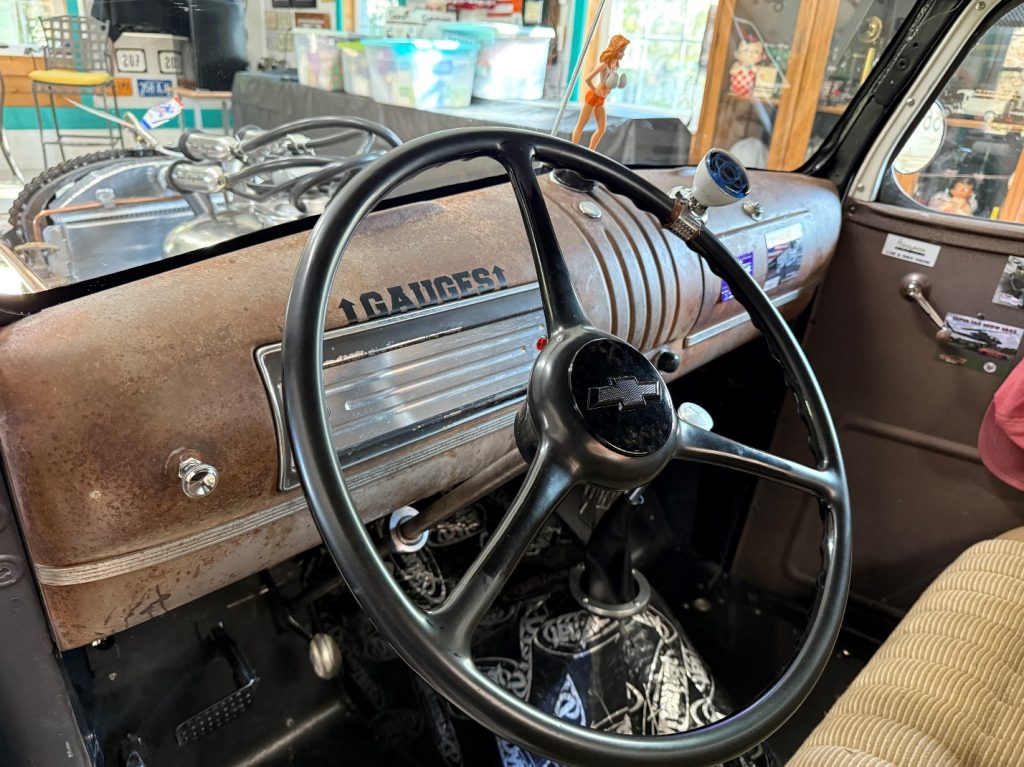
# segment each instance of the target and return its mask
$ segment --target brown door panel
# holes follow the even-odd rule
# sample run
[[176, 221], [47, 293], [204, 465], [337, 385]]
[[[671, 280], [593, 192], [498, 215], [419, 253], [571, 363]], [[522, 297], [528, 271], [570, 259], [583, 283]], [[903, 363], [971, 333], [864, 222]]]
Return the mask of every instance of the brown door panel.
[[[1024, 227], [954, 217], [884, 205], [847, 205], [838, 251], [825, 279], [803, 343], [832, 409], [847, 464], [855, 525], [853, 597], [905, 610], [934, 577], [969, 544], [1024, 523], [1024, 495], [993, 477], [981, 463], [976, 446], [977, 430], [1001, 378], [939, 361], [934, 325], [917, 306], [900, 296], [901, 278], [912, 272], [924, 273], [931, 284], [930, 300], [940, 313], [981, 314], [988, 320], [1024, 328], [1024, 310], [993, 304], [992, 298], [1008, 255], [1024, 255]], [[784, 594], [806, 589], [818, 572], [821, 523], [814, 503], [763, 481], [757, 491], [734, 565], [734, 572]], [[936, 243], [942, 247], [933, 269], [881, 254], [888, 233]], [[786, 410], [772, 442], [775, 452], [808, 461], [806, 432], [794, 411]]]

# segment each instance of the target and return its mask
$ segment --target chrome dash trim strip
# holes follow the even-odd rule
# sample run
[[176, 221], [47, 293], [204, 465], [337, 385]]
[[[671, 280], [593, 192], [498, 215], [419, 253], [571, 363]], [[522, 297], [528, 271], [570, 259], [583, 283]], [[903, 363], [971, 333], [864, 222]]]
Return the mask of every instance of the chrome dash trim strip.
[[42, 585], [55, 586], [68, 586], [102, 580], [128, 574], [216, 545], [308, 509], [305, 498], [300, 496], [284, 503], [226, 523], [187, 537], [127, 554], [79, 565], [63, 566], [35, 565], [37, 579]]
[[[502, 300], [512, 296], [538, 290], [540, 286], [536, 281], [517, 286], [495, 290], [482, 294], [419, 309], [413, 312], [392, 315], [385, 317], [348, 325], [325, 332], [323, 340], [331, 340], [355, 333], [360, 333], [370, 330], [420, 319], [424, 317], [497, 300]], [[262, 348], [269, 350], [281, 347], [280, 342]], [[325, 360], [325, 367], [331, 364], [329, 360]]]
[[371, 470], [358, 473], [348, 484], [350, 489], [360, 488], [396, 472], [404, 470], [416, 464], [481, 437], [512, 427], [518, 410], [525, 397], [520, 396], [501, 407], [512, 407], [511, 411], [489, 420], [451, 437], [431, 442], [424, 448], [410, 453], [404, 457], [385, 462]]
[[[409, 446], [438, 435], [445, 419], [476, 418], [494, 410], [486, 403], [498, 403], [499, 408], [524, 395], [530, 371], [538, 352], [533, 343], [544, 331], [538, 284], [534, 282], [405, 313], [335, 329], [323, 334], [325, 383], [332, 434], [337, 450], [357, 453], [351, 457], [359, 463], [392, 448]], [[255, 359], [268, 396], [275, 427], [278, 457], [278, 488], [284, 492], [299, 486], [286, 430], [280, 378], [281, 342], [257, 348]], [[450, 365], [429, 377], [429, 385], [418, 370], [439, 367], [441, 355], [446, 355]], [[386, 375], [377, 370], [390, 360], [394, 363]], [[416, 428], [415, 422], [433, 421], [430, 428]], [[373, 445], [377, 439], [388, 444], [376, 448], [359, 446]], [[356, 412], [349, 407], [354, 403], [360, 405]]]
[[[298, 513], [308, 511], [308, 506], [304, 497], [300, 496], [278, 505], [183, 538], [130, 553], [79, 565], [62, 566], [36, 565], [35, 570], [39, 584], [50, 586], [69, 586], [122, 576], [181, 557], [230, 540]], [[345, 470], [347, 486], [351, 491], [370, 485], [385, 477], [404, 470], [447, 451], [512, 426], [519, 406], [525, 397], [520, 396], [513, 401], [503, 404], [498, 414], [489, 413], [485, 420], [453, 436], [432, 441], [400, 457], [384, 461], [370, 469]]]
[[721, 239], [753, 229], [757, 229], [768, 226], [773, 226], [793, 218], [797, 218], [808, 214], [810, 209], [802, 208], [797, 210], [787, 211], [783, 213], [765, 217], [759, 220], [750, 220], [720, 232], [715, 232], [716, 236]]
[[[713, 325], [686, 336], [683, 342], [683, 348], [688, 348], [742, 325], [750, 320], [749, 314], [744, 311], [736, 315]], [[798, 288], [771, 299], [773, 304], [777, 309], [794, 301], [804, 292], [805, 288]]]

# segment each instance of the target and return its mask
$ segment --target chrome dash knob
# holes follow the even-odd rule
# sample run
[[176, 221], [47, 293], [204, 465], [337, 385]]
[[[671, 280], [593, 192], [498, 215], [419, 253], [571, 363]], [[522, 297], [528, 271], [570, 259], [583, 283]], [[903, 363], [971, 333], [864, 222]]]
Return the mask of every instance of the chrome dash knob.
[[178, 475], [181, 480], [182, 491], [188, 498], [200, 498], [211, 494], [217, 487], [219, 483], [219, 472], [215, 467], [194, 457], [188, 457], [181, 460], [178, 470]]
[[764, 217], [764, 209], [761, 203], [756, 200], [748, 199], [742, 203], [741, 208], [748, 216], [750, 218], [755, 221], [761, 221]]

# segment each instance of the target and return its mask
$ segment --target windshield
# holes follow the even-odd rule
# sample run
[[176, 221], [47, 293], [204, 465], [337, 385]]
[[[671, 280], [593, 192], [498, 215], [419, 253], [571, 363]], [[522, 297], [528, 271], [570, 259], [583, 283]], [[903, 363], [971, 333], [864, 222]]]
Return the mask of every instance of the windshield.
[[[0, 206], [10, 207], [0, 242], [0, 292], [37, 292], [192, 253], [259, 230], [318, 214], [352, 176], [400, 143], [434, 131], [462, 126], [495, 125], [555, 133], [630, 165], [672, 167], [695, 163], [712, 147], [726, 148], [750, 167], [788, 170], [801, 166], [831, 130], [911, 9], [911, 0], [841, 0], [835, 3], [788, 0], [587, 0], [475, 0], [471, 2], [364, 0], [8, 0], [0, 5], [3, 129]], [[495, 165], [470, 162], [433, 170], [395, 193], [421, 192], [494, 175]]]

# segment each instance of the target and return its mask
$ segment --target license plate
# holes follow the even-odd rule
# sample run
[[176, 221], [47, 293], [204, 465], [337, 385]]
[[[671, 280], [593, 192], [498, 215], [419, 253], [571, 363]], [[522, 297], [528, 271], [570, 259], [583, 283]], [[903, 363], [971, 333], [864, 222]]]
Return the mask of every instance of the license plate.
[[173, 80], [160, 80], [138, 79], [137, 83], [138, 97], [170, 97]]

